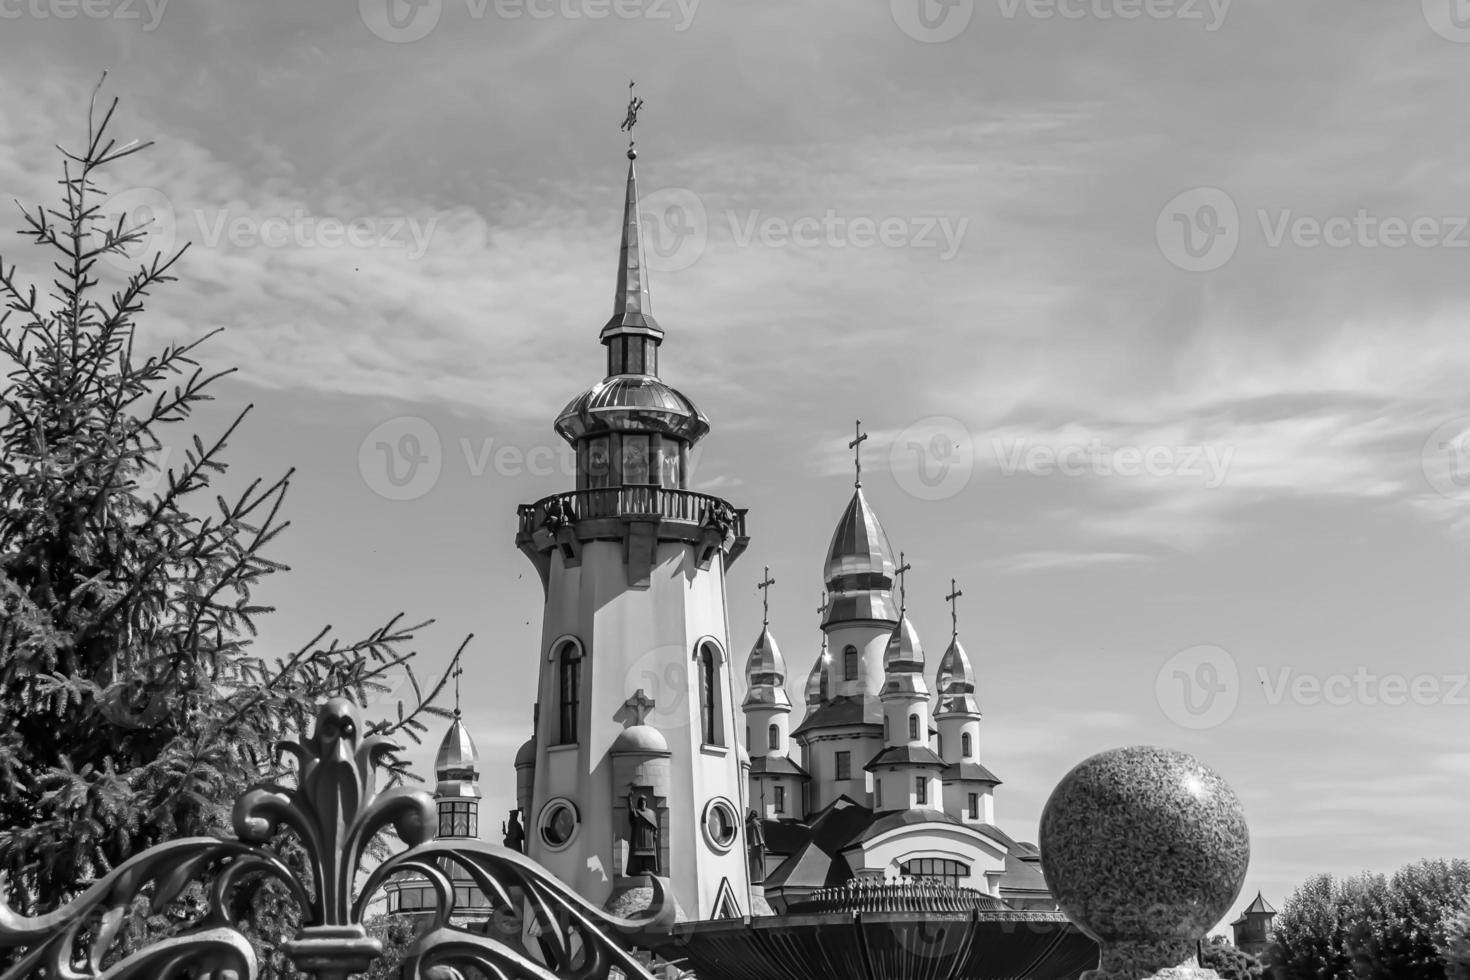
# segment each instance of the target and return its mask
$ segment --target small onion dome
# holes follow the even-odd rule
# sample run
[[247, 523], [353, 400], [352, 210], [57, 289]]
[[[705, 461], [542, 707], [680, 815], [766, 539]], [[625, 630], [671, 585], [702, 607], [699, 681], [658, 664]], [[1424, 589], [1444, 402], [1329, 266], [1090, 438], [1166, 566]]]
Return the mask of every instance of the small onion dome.
[[703, 437], [711, 428], [707, 417], [685, 396], [656, 377], [630, 374], [612, 376], [601, 381], [571, 401], [560, 413], [555, 423], [556, 431], [570, 443], [592, 434], [621, 430], [661, 433], [692, 443]]
[[936, 680], [940, 701], [939, 712], [966, 713], [980, 713], [974, 697], [976, 678], [972, 663], [956, 637], [951, 642], [940, 661]]
[[822, 703], [828, 687], [827, 678], [827, 671], [829, 664], [830, 656], [826, 648], [824, 636], [824, 645], [821, 653], [816, 660], [807, 680], [805, 692], [806, 704], [811, 705], [818, 705]]
[[537, 750], [537, 743], [534, 737], [522, 744], [515, 757], [514, 768], [518, 769], [525, 768], [533, 768], [536, 762]]
[[474, 742], [461, 718], [456, 716], [445, 736], [436, 756], [435, 769], [441, 773], [449, 771], [474, 771], [478, 762], [478, 754]]
[[645, 724], [629, 726], [622, 731], [611, 746], [611, 753], [620, 754], [669, 755], [669, 748], [666, 739], [656, 728]]
[[842, 592], [861, 590], [890, 590], [893, 584], [896, 566], [886, 533], [859, 487], [838, 521], [829, 548], [825, 569], [825, 577], [829, 590]]
[[905, 614], [901, 614], [898, 623], [890, 635], [884, 654], [884, 666], [888, 671], [897, 670], [922, 671], [925, 661], [922, 645], [912, 621]]
[[761, 705], [790, 708], [790, 700], [785, 690], [786, 665], [775, 641], [768, 628], [763, 630], [752, 649], [746, 663], [746, 677], [748, 689], [744, 703], [746, 707]]

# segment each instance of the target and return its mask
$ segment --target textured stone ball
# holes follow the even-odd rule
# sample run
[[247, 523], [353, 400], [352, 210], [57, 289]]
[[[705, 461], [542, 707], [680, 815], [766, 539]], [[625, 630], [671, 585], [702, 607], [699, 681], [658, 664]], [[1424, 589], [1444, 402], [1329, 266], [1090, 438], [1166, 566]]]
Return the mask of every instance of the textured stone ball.
[[1069, 772], [1052, 792], [1042, 815], [1039, 844], [1045, 878], [1064, 915], [1101, 943], [1178, 941], [1199, 939], [1223, 917], [1240, 893], [1249, 861], [1249, 834], [1241, 803], [1232, 788], [1216, 773], [1187, 753], [1147, 746], [1110, 750], [1088, 758]]

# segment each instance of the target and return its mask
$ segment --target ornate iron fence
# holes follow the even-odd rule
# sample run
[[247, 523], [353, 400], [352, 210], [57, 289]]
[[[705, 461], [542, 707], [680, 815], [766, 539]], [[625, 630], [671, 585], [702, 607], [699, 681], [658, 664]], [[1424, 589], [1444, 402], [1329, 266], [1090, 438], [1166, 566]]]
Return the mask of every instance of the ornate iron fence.
[[[674, 906], [655, 877], [653, 912], [639, 919], [619, 919], [589, 904], [536, 863], [511, 849], [476, 841], [433, 841], [437, 820], [434, 797], [419, 788], [398, 787], [377, 793], [375, 772], [380, 756], [397, 747], [381, 736], [363, 738], [355, 704], [334, 698], [319, 709], [314, 734], [303, 743], [280, 743], [299, 762], [296, 785], [261, 784], [236, 800], [231, 819], [236, 839], [190, 838], [163, 843], [130, 859], [59, 910], [30, 918], [17, 914], [0, 892], [0, 949], [18, 949], [18, 960], [0, 980], [19, 980], [43, 973], [58, 980], [163, 980], [190, 977], [212, 980], [253, 980], [259, 973], [255, 950], [227, 913], [232, 893], [246, 880], [265, 875], [282, 883], [301, 913], [302, 928], [282, 949], [299, 972], [319, 980], [342, 980], [364, 971], [384, 952], [381, 942], [367, 933], [362, 920], [371, 900], [393, 874], [412, 871], [428, 881], [438, 898], [427, 929], [409, 948], [402, 975], [417, 980], [448, 980], [458, 975], [456, 967], [472, 967], [494, 980], [608, 980], [615, 970], [631, 980], [654, 980], [629, 950], [640, 936], [666, 935], [673, 922]], [[155, 913], [177, 899], [191, 883], [208, 881], [206, 912], [183, 932], [108, 961], [133, 902], [147, 896]], [[453, 927], [454, 889], [445, 868], [461, 868], [495, 906], [511, 910], [520, 905], [534, 921], [540, 961], [512, 939]], [[359, 889], [357, 882], [370, 842], [390, 826], [407, 847], [372, 869]], [[309, 869], [303, 880], [271, 843], [283, 829], [300, 839]]]

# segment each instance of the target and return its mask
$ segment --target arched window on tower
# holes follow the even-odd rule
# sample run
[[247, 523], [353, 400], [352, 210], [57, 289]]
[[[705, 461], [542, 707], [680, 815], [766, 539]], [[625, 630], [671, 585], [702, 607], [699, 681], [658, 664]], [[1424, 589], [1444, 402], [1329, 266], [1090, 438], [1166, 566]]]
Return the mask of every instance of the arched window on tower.
[[768, 726], [768, 746], [770, 751], [781, 752], [781, 738], [779, 726], [775, 723]]
[[962, 758], [967, 759], [971, 758], [972, 754], [972, 738], [971, 734], [967, 732], [962, 734]]
[[699, 646], [696, 656], [698, 666], [702, 740], [704, 744], [717, 746], [722, 745], [723, 716], [719, 682], [721, 657], [713, 643], [705, 642]]
[[853, 646], [848, 646], [843, 651], [844, 681], [853, 681], [858, 678], [859, 668], [858, 650]]
[[559, 726], [556, 744], [569, 745], [578, 743], [578, 725], [580, 702], [580, 685], [582, 652], [577, 644], [568, 642], [561, 647], [558, 656], [558, 686]]
[[919, 733], [920, 723], [920, 716], [916, 713], [909, 716], [909, 741], [918, 741], [920, 737]]

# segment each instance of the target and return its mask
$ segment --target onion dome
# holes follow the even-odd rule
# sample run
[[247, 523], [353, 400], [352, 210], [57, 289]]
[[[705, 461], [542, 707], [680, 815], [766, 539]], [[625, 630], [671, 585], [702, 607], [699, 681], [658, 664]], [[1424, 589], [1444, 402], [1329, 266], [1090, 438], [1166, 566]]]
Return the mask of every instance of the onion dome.
[[478, 753], [472, 738], [460, 717], [456, 715], [436, 755], [435, 768], [440, 774], [440, 778], [467, 778], [465, 777], [445, 776], [444, 773], [452, 771], [469, 773], [468, 778], [475, 778], [478, 759]]
[[669, 755], [668, 743], [662, 734], [654, 727], [644, 724], [631, 726], [623, 730], [611, 746], [611, 753], [618, 754]]
[[884, 665], [886, 674], [882, 695], [903, 694], [929, 696], [924, 676], [925, 661], [921, 642], [911, 620], [905, 614], [901, 614], [898, 623], [890, 635], [884, 656]]
[[898, 617], [891, 594], [896, 568], [892, 549], [885, 531], [859, 487], [839, 519], [833, 534], [825, 565], [825, 578], [828, 589], [832, 592], [824, 625], [857, 620], [874, 620], [897, 623]]
[[746, 676], [748, 691], [743, 704], [747, 707], [762, 705], [788, 709], [792, 706], [785, 690], [786, 676], [786, 664], [770, 631], [767, 627], [762, 632], [751, 651], [746, 664]]
[[479, 799], [480, 793], [477, 785], [478, 777], [478, 754], [472, 738], [457, 711], [454, 719], [442, 742], [435, 759], [437, 782], [435, 794], [438, 799]]
[[572, 400], [560, 413], [555, 423], [556, 432], [571, 444], [589, 435], [618, 430], [657, 432], [693, 443], [709, 432], [709, 419], [684, 395], [652, 375], [625, 374], [605, 378]]
[[939, 713], [979, 714], [980, 710], [974, 695], [976, 688], [976, 677], [973, 666], [956, 636], [951, 642], [940, 661], [936, 681], [939, 694]]
[[519, 769], [535, 766], [537, 753], [537, 743], [534, 737], [522, 744], [515, 757], [514, 768]]
[[826, 637], [824, 635], [822, 651], [816, 660], [807, 680], [805, 692], [806, 703], [810, 706], [819, 705], [825, 701], [829, 688], [827, 671], [830, 664], [830, 655], [827, 650], [826, 643]]

